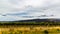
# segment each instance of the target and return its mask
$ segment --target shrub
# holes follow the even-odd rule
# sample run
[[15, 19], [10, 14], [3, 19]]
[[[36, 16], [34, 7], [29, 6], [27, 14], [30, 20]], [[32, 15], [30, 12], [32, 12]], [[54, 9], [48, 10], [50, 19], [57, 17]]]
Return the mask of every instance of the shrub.
[[44, 34], [48, 34], [48, 31], [46, 30], [44, 30]]

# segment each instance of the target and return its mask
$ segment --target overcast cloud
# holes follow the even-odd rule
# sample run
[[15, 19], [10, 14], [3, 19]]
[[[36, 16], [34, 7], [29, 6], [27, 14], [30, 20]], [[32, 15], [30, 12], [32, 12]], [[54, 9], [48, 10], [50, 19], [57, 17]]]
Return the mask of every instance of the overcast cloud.
[[21, 20], [33, 19], [38, 18], [42, 19], [49, 18], [56, 18], [60, 19], [60, 0], [0, 0], [0, 21], [8, 21]]

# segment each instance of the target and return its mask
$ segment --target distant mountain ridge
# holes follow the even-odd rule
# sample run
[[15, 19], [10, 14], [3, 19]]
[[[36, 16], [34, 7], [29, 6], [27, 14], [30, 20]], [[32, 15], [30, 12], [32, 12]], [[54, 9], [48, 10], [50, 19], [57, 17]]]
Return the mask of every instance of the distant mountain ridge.
[[22, 20], [10, 21], [0, 21], [1, 22], [60, 22], [60, 19], [31, 19], [29, 20]]
[[50, 21], [55, 22], [60, 22], [60, 19], [33, 19], [29, 20], [19, 20], [15, 22], [34, 22], [32, 21], [37, 22], [52, 22]]
[[22, 20], [10, 21], [0, 21], [0, 24], [3, 25], [45, 25], [43, 26], [48, 25], [60, 25], [60, 19], [31, 19], [29, 20]]

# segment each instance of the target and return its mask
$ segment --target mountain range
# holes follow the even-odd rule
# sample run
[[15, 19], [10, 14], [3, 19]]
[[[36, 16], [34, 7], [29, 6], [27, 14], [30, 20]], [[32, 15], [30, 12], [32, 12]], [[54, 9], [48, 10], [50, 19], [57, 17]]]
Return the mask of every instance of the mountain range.
[[60, 22], [60, 19], [32, 19], [28, 20], [19, 20], [14, 22], [34, 22], [32, 21], [37, 22]]

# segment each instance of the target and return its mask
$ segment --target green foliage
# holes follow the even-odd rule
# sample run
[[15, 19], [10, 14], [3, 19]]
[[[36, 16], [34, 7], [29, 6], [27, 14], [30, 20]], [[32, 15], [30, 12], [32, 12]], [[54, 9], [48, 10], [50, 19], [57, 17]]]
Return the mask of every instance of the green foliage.
[[18, 22], [0, 22], [0, 26], [3, 25], [35, 25], [46, 26], [52, 26], [55, 25], [53, 26], [60, 25], [60, 22], [34, 22], [36, 21], [28, 22], [20, 22], [16, 21]]

